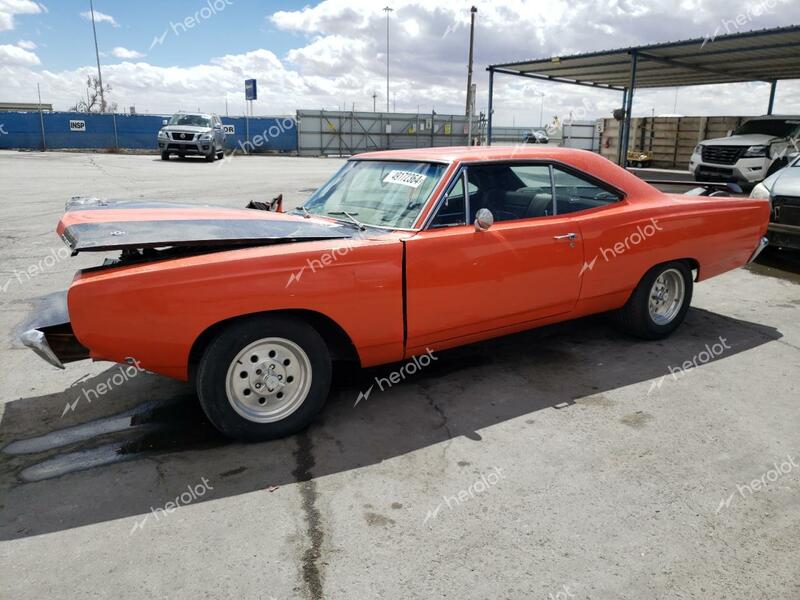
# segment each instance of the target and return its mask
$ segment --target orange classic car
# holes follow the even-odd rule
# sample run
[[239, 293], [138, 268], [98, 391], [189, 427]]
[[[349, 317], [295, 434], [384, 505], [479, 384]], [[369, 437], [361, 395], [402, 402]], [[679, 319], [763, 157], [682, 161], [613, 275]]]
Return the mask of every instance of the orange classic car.
[[210, 421], [225, 435], [248, 441], [286, 436], [307, 426], [326, 403], [334, 361], [350, 361], [368, 367], [594, 313], [612, 312], [621, 328], [642, 339], [661, 339], [677, 329], [689, 307], [694, 283], [747, 264], [763, 249], [770, 213], [768, 200], [665, 193], [596, 154], [575, 149], [529, 147], [438, 148], [375, 152], [353, 157], [302, 205], [291, 211], [216, 208], [174, 203], [72, 199], [56, 230], [73, 252], [120, 251], [120, 257], [77, 273], [59, 316], [24, 333], [22, 341], [55, 366], [85, 358], [121, 362], [135, 360], [141, 368], [196, 384], [199, 400]]

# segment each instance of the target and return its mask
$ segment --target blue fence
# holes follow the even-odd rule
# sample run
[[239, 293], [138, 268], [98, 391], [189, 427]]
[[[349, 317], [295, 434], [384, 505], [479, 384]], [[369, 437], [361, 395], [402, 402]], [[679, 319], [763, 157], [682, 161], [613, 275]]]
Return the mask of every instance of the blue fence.
[[[46, 149], [123, 149], [156, 150], [157, 133], [166, 117], [154, 115], [91, 114], [72, 112], [33, 112], [0, 112], [0, 149], [26, 149], [41, 150], [46, 145]], [[295, 118], [267, 117], [220, 117], [226, 129], [226, 148], [240, 152], [297, 152], [297, 124]]]

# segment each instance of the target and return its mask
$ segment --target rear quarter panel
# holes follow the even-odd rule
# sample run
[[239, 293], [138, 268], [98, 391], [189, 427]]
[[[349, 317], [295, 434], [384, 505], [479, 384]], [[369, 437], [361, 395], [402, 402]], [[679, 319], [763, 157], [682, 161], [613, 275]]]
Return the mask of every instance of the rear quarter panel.
[[616, 205], [574, 216], [584, 239], [584, 265], [581, 298], [581, 304], [594, 303], [596, 311], [619, 307], [624, 302], [647, 270], [655, 265], [677, 259], [694, 259], [699, 265], [698, 280], [703, 280], [744, 265], [766, 231], [769, 218], [769, 202], [742, 198], [702, 197], [663, 194], [657, 191]]
[[354, 343], [363, 367], [398, 360], [403, 356], [402, 243], [388, 235], [384, 240], [346, 240], [284, 244], [230, 251], [113, 269], [79, 273], [68, 292], [69, 313], [76, 336], [91, 352], [93, 359], [120, 362], [129, 357], [137, 359], [145, 369], [180, 379], [187, 379], [189, 350], [203, 331], [220, 321], [257, 312], [296, 309], [313, 311], [326, 316], [341, 326]]

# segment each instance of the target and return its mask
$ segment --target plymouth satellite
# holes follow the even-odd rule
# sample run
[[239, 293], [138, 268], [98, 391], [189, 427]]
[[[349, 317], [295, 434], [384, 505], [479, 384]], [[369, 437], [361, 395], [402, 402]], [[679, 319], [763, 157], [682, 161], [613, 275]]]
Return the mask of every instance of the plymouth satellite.
[[195, 384], [201, 406], [212, 424], [227, 436], [245, 440], [264, 440], [295, 433], [310, 424], [328, 397], [334, 361], [351, 361], [365, 368], [586, 315], [611, 311], [620, 327], [636, 337], [652, 340], [668, 337], [682, 322], [691, 302], [693, 284], [749, 263], [764, 248], [771, 204], [765, 199], [665, 193], [594, 153], [562, 148], [525, 145], [520, 147], [442, 148], [376, 152], [353, 157], [301, 206], [287, 213], [267, 202], [236, 210], [174, 203], [75, 198], [70, 203], [56, 230], [73, 253], [119, 251], [119, 257], [77, 273], [67, 293], [63, 314], [24, 333], [23, 342], [55, 366], [86, 358], [124, 363], [133, 360], [144, 369]]

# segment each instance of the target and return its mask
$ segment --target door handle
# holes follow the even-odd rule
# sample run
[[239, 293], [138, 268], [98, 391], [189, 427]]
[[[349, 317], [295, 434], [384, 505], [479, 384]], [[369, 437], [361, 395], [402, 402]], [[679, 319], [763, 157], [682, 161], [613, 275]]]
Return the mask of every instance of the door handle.
[[555, 240], [560, 240], [567, 239], [571, 241], [573, 241], [577, 238], [577, 234], [572, 232], [566, 234], [553, 236]]

